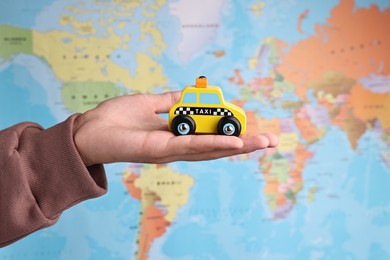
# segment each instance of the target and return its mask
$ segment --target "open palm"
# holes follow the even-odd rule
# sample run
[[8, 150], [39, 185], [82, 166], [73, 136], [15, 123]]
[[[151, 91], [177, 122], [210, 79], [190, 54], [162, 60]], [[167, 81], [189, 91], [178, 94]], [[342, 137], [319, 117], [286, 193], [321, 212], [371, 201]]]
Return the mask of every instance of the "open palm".
[[167, 113], [180, 98], [180, 92], [169, 92], [162, 94], [140, 94], [124, 96], [111, 99], [102, 103], [94, 109], [79, 116], [75, 122], [75, 142], [79, 152], [86, 165], [91, 165], [99, 163], [126, 162], [159, 163], [165, 163], [175, 161], [193, 161], [208, 160], [245, 153], [276, 146], [278, 142], [277, 137], [270, 133], [251, 135], [243, 135], [239, 137], [216, 135], [200, 135], [176, 136], [167, 130], [167, 121], [158, 114]]

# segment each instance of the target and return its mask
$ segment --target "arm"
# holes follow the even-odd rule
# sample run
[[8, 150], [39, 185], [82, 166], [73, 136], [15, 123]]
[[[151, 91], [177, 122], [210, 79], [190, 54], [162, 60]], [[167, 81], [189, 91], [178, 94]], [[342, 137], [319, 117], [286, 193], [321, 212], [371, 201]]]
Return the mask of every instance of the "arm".
[[37, 230], [55, 224], [62, 211], [84, 200], [102, 195], [106, 192], [107, 186], [104, 170], [102, 165], [85, 166], [76, 149], [73, 140], [73, 127], [74, 119], [78, 116], [73, 116], [64, 122], [46, 130], [42, 129], [39, 125], [31, 123], [23, 123], [4, 130], [0, 132], [0, 247], [5, 246]]
[[0, 132], [0, 247], [11, 243], [37, 230], [54, 224], [58, 219], [62, 211], [81, 201], [102, 195], [106, 192], [107, 185], [102, 164], [117, 162], [163, 163], [177, 161], [193, 161], [208, 160], [245, 153], [276, 146], [279, 140], [273, 135], [268, 133], [242, 136], [238, 137], [232, 136], [207, 135], [175, 136], [167, 130], [167, 122], [158, 113], [166, 113], [180, 99], [180, 92], [170, 92], [165, 94], [155, 95], [136, 94], [114, 98], [102, 103], [95, 108], [81, 115], [74, 115], [64, 122], [46, 130], [33, 123], [23, 123]]

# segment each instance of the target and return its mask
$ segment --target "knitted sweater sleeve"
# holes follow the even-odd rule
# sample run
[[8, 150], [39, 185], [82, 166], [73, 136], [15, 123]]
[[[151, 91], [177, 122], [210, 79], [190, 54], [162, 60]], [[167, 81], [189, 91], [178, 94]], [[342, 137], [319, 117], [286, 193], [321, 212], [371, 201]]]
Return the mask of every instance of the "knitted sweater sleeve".
[[73, 123], [77, 115], [73, 115], [65, 121], [46, 130], [34, 123], [22, 123], [0, 131], [0, 247], [6, 246], [35, 231], [55, 224], [64, 210], [82, 201], [100, 196], [107, 192], [107, 183], [103, 165], [85, 166], [76, 149], [73, 137]]

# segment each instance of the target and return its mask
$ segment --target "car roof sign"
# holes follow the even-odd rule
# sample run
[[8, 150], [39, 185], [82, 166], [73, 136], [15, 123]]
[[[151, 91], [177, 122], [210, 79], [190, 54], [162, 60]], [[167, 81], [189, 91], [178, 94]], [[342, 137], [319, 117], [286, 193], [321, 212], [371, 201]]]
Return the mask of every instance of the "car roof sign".
[[208, 83], [207, 82], [207, 78], [205, 76], [201, 76], [197, 78], [196, 81], [196, 88], [206, 88]]

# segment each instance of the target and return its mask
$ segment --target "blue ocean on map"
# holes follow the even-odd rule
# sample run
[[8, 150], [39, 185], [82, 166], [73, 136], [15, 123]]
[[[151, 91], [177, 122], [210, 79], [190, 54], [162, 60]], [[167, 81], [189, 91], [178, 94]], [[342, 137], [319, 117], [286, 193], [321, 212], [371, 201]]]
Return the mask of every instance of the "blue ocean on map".
[[[183, 0], [155, 1], [6, 0], [0, 2], [0, 130], [28, 120], [47, 128], [63, 121], [73, 113], [92, 108], [81, 99], [74, 104], [71, 97], [88, 89], [88, 95], [101, 96], [97, 86], [105, 85], [110, 90], [123, 95], [141, 92], [156, 93], [181, 90], [202, 75], [207, 76], [209, 85], [221, 86], [225, 100], [240, 106], [246, 111], [248, 135], [274, 131], [279, 137], [279, 147], [215, 160], [196, 162], [180, 161], [157, 165], [125, 162], [105, 165], [109, 189], [104, 196], [80, 203], [64, 211], [56, 225], [35, 232], [0, 250], [0, 260], [33, 259], [181, 259], [390, 259], [390, 127], [388, 119], [390, 99], [389, 86], [388, 28], [390, 13], [390, 2], [385, 0], [275, 1], [204, 0], [194, 1]], [[153, 177], [160, 178], [174, 186], [156, 187]], [[69, 95], [65, 90], [70, 86], [76, 90]]]

